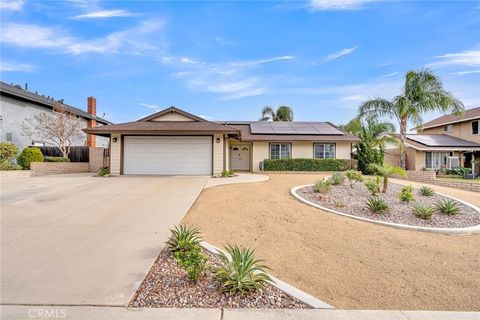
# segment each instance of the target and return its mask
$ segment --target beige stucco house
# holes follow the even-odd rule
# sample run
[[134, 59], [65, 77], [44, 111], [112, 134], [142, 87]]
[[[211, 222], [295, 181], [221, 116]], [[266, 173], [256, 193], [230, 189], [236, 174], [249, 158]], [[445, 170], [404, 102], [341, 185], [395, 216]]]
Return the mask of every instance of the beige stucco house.
[[[442, 116], [425, 123], [422, 127], [417, 129], [417, 134], [411, 134], [407, 135], [406, 149], [407, 159], [407, 169], [412, 170], [419, 170], [428, 169], [437, 170], [442, 168], [446, 168], [460, 166], [471, 168], [473, 159], [480, 160], [480, 136], [479, 132], [480, 116], [480, 107], [466, 110], [460, 117], [452, 114]], [[385, 158], [386, 162], [397, 166], [399, 162], [399, 152], [397, 149], [388, 150]], [[477, 162], [476, 172], [478, 172], [480, 163]]]
[[230, 170], [252, 172], [260, 171], [263, 160], [268, 159], [293, 158], [327, 158], [350, 159], [352, 146], [358, 140], [355, 136], [328, 122], [272, 122], [252, 121], [240, 122], [236, 121], [212, 122], [174, 107], [171, 107], [133, 122], [115, 124], [94, 128], [83, 129], [87, 134], [110, 137], [110, 170], [112, 175], [133, 174], [198, 175], [219, 175], [224, 170]]

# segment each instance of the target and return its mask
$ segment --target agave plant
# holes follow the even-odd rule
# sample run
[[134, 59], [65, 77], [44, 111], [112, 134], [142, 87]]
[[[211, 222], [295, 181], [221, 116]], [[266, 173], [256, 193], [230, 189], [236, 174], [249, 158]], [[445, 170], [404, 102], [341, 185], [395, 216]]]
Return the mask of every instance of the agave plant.
[[449, 215], [454, 215], [459, 213], [460, 212], [460, 208], [457, 202], [453, 200], [449, 199], [444, 199], [438, 202], [436, 207], [439, 212]]
[[432, 188], [426, 186], [422, 186], [419, 190], [420, 195], [425, 196], [432, 196], [436, 193], [435, 192]]
[[262, 264], [263, 260], [255, 259], [254, 250], [242, 248], [236, 245], [232, 245], [228, 244], [225, 249], [229, 255], [220, 252], [218, 256], [221, 262], [219, 266], [214, 270], [216, 279], [221, 283], [221, 290], [224, 292], [244, 294], [256, 290], [261, 289], [266, 281], [273, 281], [266, 272], [265, 270], [270, 268]]
[[318, 180], [313, 186], [313, 190], [316, 192], [320, 193], [325, 194], [330, 190], [331, 182], [328, 180]]
[[170, 229], [171, 235], [169, 239], [166, 244], [169, 250], [173, 253], [181, 251], [185, 251], [193, 245], [198, 245], [201, 241], [200, 234], [198, 228], [194, 228], [188, 227], [184, 225], [179, 225], [181, 226], [176, 226], [172, 229]]
[[412, 208], [413, 213], [419, 218], [424, 219], [430, 219], [435, 211], [435, 208], [430, 206], [426, 206], [418, 204]]
[[367, 200], [366, 208], [368, 208], [371, 212], [376, 213], [386, 213], [390, 210], [386, 202], [385, 204], [385, 201], [378, 197], [372, 197]]

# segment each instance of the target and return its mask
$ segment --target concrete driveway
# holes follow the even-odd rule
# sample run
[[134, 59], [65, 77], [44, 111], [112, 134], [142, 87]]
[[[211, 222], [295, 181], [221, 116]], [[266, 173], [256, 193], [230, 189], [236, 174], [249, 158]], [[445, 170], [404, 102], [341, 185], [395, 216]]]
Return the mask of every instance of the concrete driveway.
[[209, 177], [175, 177], [141, 176], [99, 178], [88, 175], [63, 175], [28, 178], [16, 181], [2, 181], [1, 203], [1, 304], [19, 304], [126, 305], [155, 260], [169, 234], [168, 229], [180, 222], [199, 194]]

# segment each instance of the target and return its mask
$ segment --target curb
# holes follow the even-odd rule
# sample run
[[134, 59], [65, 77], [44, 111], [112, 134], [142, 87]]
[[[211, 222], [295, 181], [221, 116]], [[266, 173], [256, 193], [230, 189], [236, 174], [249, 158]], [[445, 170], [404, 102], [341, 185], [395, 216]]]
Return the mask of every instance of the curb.
[[[326, 303], [303, 291], [285, 282], [269, 274], [273, 281], [274, 282], [268, 282], [272, 285], [285, 293], [290, 296], [297, 299], [302, 302], [310, 306], [314, 309], [334, 309], [334, 307]], [[220, 252], [226, 253], [226, 252], [204, 241], [200, 243], [201, 246], [212, 253], [216, 254]]]
[[[449, 234], [458, 235], [467, 235], [476, 234], [480, 233], [480, 225], [473, 226], [469, 227], [459, 228], [438, 228], [428, 227], [414, 226], [374, 220], [345, 213], [334, 210], [317, 204], [305, 199], [298, 195], [296, 191], [300, 189], [306, 187], [314, 185], [312, 184], [308, 184], [291, 188], [290, 192], [292, 196], [301, 202], [310, 206], [339, 215], [362, 221], [377, 224], [396, 228], [401, 229], [435, 233]], [[472, 208], [480, 214], [480, 208], [473, 205], [462, 200], [440, 193], [436, 192], [438, 194], [445, 197], [452, 199]]]

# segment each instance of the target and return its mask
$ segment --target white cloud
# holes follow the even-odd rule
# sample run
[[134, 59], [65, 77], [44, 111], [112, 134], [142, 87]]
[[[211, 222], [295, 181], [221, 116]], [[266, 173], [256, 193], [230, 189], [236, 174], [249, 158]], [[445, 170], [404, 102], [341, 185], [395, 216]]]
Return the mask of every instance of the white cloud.
[[350, 48], [346, 48], [334, 53], [327, 56], [323, 59], [323, 62], [329, 62], [335, 60], [339, 58], [350, 54], [354, 52], [358, 47], [357, 46]]
[[463, 71], [455, 72], [454, 75], [461, 76], [473, 74], [479, 74], [480, 72], [480, 70], [469, 70], [467, 71]]
[[156, 109], [161, 107], [157, 105], [155, 105], [143, 103], [139, 103], [139, 105], [152, 109]]
[[127, 17], [132, 16], [134, 15], [130, 12], [125, 10], [115, 9], [113, 10], [103, 10], [91, 12], [88, 13], [75, 16], [74, 19], [101, 19], [117, 17]]
[[22, 63], [11, 61], [0, 61], [0, 71], [3, 72], [31, 72], [35, 70], [35, 67], [29, 64]]
[[137, 26], [130, 29], [114, 32], [100, 38], [88, 39], [80, 39], [69, 35], [57, 28], [52, 28], [29, 24], [9, 24], [1, 27], [0, 32], [1, 37], [0, 42], [20, 47], [35, 48], [49, 48], [54, 49], [59, 52], [68, 53], [76, 55], [90, 53], [117, 53], [138, 54], [146, 50], [154, 50], [157, 48], [149, 44], [143, 37], [161, 28], [164, 24], [162, 21], [151, 20], [143, 22]]
[[220, 44], [223, 45], [234, 45], [237, 43], [227, 38], [219, 36], [217, 36], [216, 38], [215, 36], [215, 41]]
[[351, 10], [358, 9], [365, 4], [373, 0], [310, 0], [310, 6], [311, 10], [320, 11], [346, 10]]
[[476, 67], [480, 66], [480, 50], [468, 50], [463, 52], [455, 53], [450, 53], [442, 55], [435, 57], [440, 60], [426, 65], [433, 68], [445, 67], [450, 66], [467, 66]]
[[18, 11], [22, 9], [25, 2], [24, 0], [0, 0], [0, 10], [7, 10]]
[[267, 84], [268, 81], [261, 77], [251, 75], [253, 70], [266, 64], [279, 62], [294, 59], [293, 56], [286, 55], [254, 60], [235, 61], [222, 63], [210, 63], [199, 60], [186, 57], [167, 56], [159, 57], [159, 61], [169, 66], [180, 69], [172, 74], [175, 78], [184, 80], [191, 90], [220, 94], [222, 99], [228, 100], [264, 94], [268, 91]]
[[397, 72], [391, 72], [393, 73], [386, 74], [379, 77], [377, 78], [387, 78], [395, 76], [401, 73]]

